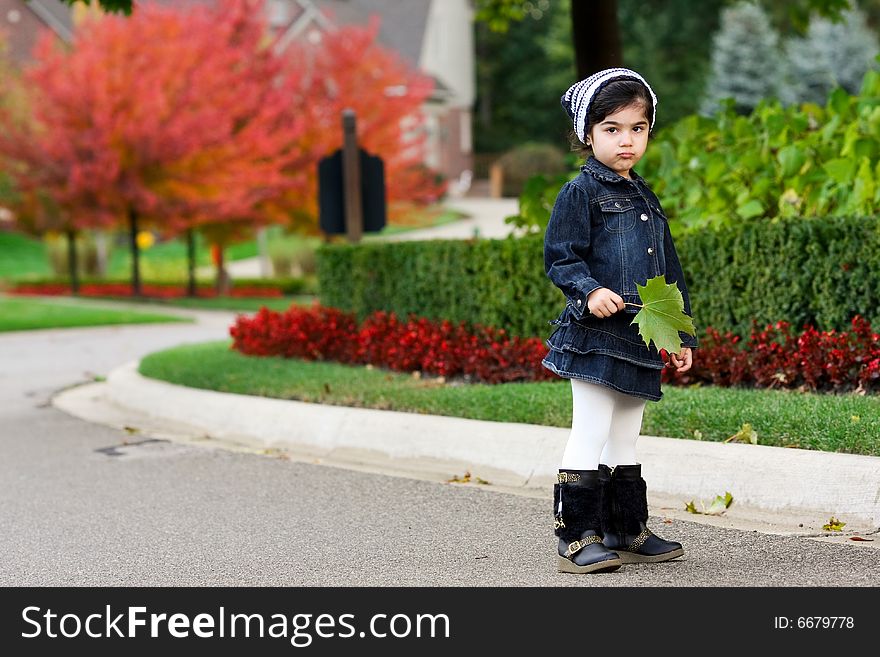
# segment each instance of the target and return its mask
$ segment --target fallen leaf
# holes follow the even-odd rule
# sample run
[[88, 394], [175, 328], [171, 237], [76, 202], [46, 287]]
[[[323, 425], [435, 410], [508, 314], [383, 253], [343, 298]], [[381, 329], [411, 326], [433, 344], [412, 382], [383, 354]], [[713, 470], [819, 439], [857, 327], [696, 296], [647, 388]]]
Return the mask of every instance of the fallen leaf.
[[842, 531], [842, 528], [847, 524], [840, 521], [832, 516], [827, 523], [821, 528], [826, 531]]
[[873, 542], [874, 539], [870, 539], [859, 536], [853, 536], [848, 540], [856, 541]]
[[753, 444], [758, 444], [758, 434], [752, 427], [750, 423], [744, 423], [738, 432], [727, 438], [723, 442], [727, 443], [732, 442], [741, 442]]
[[140, 429], [136, 427], [128, 426], [127, 425], [122, 428], [128, 433], [131, 434], [139, 433]]
[[703, 511], [697, 510], [693, 501], [686, 503], [685, 510], [692, 514], [719, 515], [725, 511], [733, 502], [733, 497], [729, 492], [725, 492], [724, 496], [717, 495], [708, 508], [705, 507], [701, 500], [700, 505]]
[[451, 479], [445, 480], [449, 483], [466, 483], [470, 482], [471, 476], [470, 471], [465, 471], [464, 475], [460, 478], [458, 475], [454, 475]]
[[733, 500], [732, 496], [729, 492], [725, 492], [724, 496], [718, 495], [713, 501], [708, 508], [702, 512], [707, 515], [719, 515], [725, 511], [731, 505]]

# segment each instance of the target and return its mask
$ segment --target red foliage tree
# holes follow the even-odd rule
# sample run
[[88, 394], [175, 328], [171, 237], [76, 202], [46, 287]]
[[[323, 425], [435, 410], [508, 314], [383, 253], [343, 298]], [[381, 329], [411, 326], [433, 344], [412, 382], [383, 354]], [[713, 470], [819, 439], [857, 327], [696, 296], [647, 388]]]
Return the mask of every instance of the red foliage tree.
[[36, 47], [36, 65], [27, 73], [33, 95], [33, 122], [28, 128], [8, 132], [1, 148], [20, 163], [18, 174], [24, 188], [44, 190], [73, 220], [76, 227], [128, 225], [132, 235], [134, 293], [139, 294], [140, 281], [135, 235], [144, 221], [167, 235], [195, 227], [211, 228], [210, 234], [220, 243], [250, 226], [287, 220], [290, 198], [301, 194], [307, 182], [303, 172], [309, 156], [300, 149], [304, 118], [295, 112], [288, 90], [295, 83], [285, 78], [292, 74], [266, 40], [264, 0], [223, 0], [214, 8], [198, 5], [179, 10], [148, 4], [128, 18], [106, 16], [82, 24], [70, 51], [62, 50], [47, 34]]

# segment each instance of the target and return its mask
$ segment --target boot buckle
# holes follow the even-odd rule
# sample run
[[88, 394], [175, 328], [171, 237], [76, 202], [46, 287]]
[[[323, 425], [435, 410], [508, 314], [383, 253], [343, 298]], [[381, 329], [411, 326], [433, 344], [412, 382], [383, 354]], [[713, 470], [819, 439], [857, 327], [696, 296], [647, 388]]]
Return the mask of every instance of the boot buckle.
[[602, 539], [598, 536], [590, 536], [583, 539], [575, 541], [569, 544], [567, 551], [562, 555], [567, 558], [571, 557], [577, 552], [588, 545], [596, 543], [601, 543]]
[[559, 483], [567, 483], [576, 482], [580, 480], [580, 474], [576, 473], [560, 472], [557, 476]]

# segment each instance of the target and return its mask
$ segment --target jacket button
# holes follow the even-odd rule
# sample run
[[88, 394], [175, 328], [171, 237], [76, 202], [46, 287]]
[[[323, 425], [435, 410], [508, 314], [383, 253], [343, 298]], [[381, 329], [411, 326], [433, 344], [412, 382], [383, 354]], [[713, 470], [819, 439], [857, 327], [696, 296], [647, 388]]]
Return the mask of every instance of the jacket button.
[[648, 254], [651, 255], [655, 252], [654, 251], [653, 247], [649, 247], [647, 250]]
[[576, 302], [576, 303], [579, 307], [582, 303], [580, 299], [579, 298]]
[[620, 208], [621, 206], [619, 202], [615, 202], [615, 207]]
[[648, 219], [648, 218], [647, 214], [643, 214], [645, 213], [641, 214], [640, 219], [643, 221], [647, 221]]

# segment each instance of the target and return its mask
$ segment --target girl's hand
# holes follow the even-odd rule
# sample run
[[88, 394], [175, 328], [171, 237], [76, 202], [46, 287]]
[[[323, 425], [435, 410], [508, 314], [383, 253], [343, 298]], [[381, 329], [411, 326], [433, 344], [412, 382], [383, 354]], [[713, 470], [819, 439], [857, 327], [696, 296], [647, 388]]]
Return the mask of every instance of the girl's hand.
[[588, 295], [588, 310], [593, 315], [602, 318], [606, 318], [619, 311], [623, 310], [625, 306], [622, 298], [611, 290], [607, 288], [598, 288]]
[[668, 358], [666, 362], [667, 367], [675, 367], [677, 372], [682, 373], [690, 369], [693, 362], [693, 356], [692, 349], [684, 346], [679, 354], [667, 354]]

